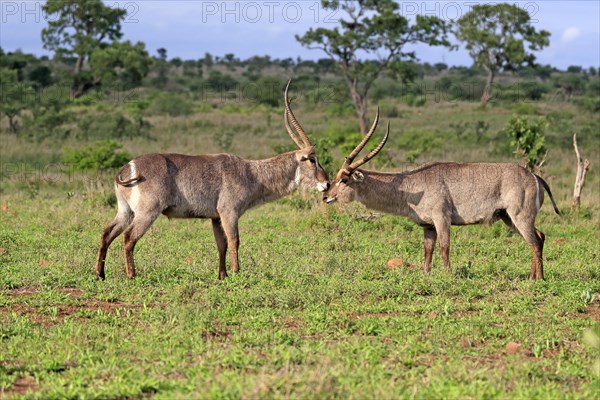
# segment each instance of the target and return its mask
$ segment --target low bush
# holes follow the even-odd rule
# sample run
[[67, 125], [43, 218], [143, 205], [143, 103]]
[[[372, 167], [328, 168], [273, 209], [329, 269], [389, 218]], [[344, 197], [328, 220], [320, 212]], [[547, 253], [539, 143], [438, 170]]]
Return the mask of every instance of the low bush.
[[330, 116], [339, 117], [348, 116], [352, 116], [356, 114], [356, 110], [353, 104], [350, 100], [343, 100], [345, 101], [331, 102], [327, 107], [327, 111]]
[[62, 96], [50, 96], [46, 97], [42, 96], [35, 99], [29, 108], [31, 113], [23, 117], [24, 132], [24, 136], [34, 140], [40, 141], [49, 138], [62, 140], [70, 135], [71, 131], [68, 125], [73, 120], [73, 113], [69, 110], [66, 99]]
[[85, 139], [91, 139], [100, 140], [139, 137], [148, 137], [151, 124], [139, 115], [133, 121], [122, 113], [118, 111], [110, 111], [106, 113], [92, 114], [86, 115], [80, 118], [78, 124], [79, 131], [78, 136]]
[[517, 102], [512, 105], [512, 110], [515, 114], [520, 115], [538, 115], [541, 113], [540, 112], [538, 108], [535, 104], [523, 102]]
[[592, 113], [596, 113], [600, 112], [600, 97], [583, 97], [581, 98], [576, 100], [576, 104], [585, 111]]
[[419, 130], [408, 130], [399, 135], [399, 138], [397, 142], [398, 147], [406, 151], [405, 158], [407, 162], [413, 163], [423, 154], [427, 152], [440, 147], [442, 143], [439, 137], [435, 136], [433, 133]]
[[440, 100], [449, 101], [456, 101], [460, 100], [471, 101], [479, 101], [482, 92], [485, 85], [485, 81], [477, 77], [469, 77], [457, 74], [449, 74], [443, 76], [435, 82], [435, 89], [439, 94]]
[[150, 112], [153, 114], [166, 114], [172, 116], [190, 115], [193, 111], [193, 103], [185, 97], [180, 94], [168, 92], [162, 92], [154, 98], [150, 107]]
[[76, 170], [98, 170], [96, 171], [108, 170], [120, 167], [129, 161], [132, 157], [127, 151], [121, 150], [122, 145], [114, 140], [108, 140], [104, 141], [98, 141], [85, 147], [77, 149], [75, 148], [65, 148], [63, 151], [62, 162], [71, 166]]

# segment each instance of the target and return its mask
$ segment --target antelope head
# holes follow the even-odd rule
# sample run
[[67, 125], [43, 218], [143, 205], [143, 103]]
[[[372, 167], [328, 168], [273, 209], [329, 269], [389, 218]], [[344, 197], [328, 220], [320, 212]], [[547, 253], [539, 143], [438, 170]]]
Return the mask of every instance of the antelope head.
[[337, 174], [329, 189], [323, 195], [323, 201], [329, 204], [338, 201], [342, 203], [349, 203], [355, 199], [355, 188], [359, 185], [363, 184], [365, 178], [363, 174], [358, 168], [370, 160], [381, 151], [387, 140], [389, 135], [389, 130], [390, 126], [388, 121], [386, 134], [378, 146], [361, 159], [354, 161], [354, 159], [366, 145], [375, 132], [379, 119], [379, 108], [372, 125], [370, 129], [359, 144], [355, 148], [345, 160], [343, 165]]
[[[286, 85], [284, 96], [285, 107], [284, 118], [284, 123], [288, 133], [299, 149], [295, 151], [296, 158], [299, 164], [296, 176], [296, 184], [311, 187], [315, 187], [322, 192], [326, 191], [330, 186], [329, 180], [327, 174], [318, 162], [314, 146], [296, 118], [290, 106], [290, 101], [288, 97], [288, 91], [291, 80]], [[292, 126], [297, 131], [297, 136], [293, 131]]]

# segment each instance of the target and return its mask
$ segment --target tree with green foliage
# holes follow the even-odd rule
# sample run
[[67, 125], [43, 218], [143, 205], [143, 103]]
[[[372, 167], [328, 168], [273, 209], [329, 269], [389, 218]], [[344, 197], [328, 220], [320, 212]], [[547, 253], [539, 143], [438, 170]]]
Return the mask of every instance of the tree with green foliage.
[[0, 69], [0, 80], [2, 87], [2, 94], [0, 104], [0, 115], [6, 116], [8, 119], [10, 131], [15, 134], [18, 132], [19, 124], [17, 118], [22, 111], [28, 107], [27, 97], [33, 97], [33, 90], [27, 82], [20, 82], [18, 79], [18, 71], [1, 66]]
[[[412, 61], [416, 59], [415, 53], [404, 51], [405, 44], [424, 43], [434, 46], [441, 45], [451, 47], [447, 37], [448, 25], [438, 17], [417, 15], [413, 23], [400, 14], [398, 2], [391, 0], [362, 0], [354, 1], [322, 0], [322, 8], [344, 12], [345, 17], [339, 20], [340, 25], [332, 29], [321, 28], [310, 29], [302, 36], [296, 35], [296, 39], [304, 46], [310, 49], [320, 49], [336, 62], [349, 90], [359, 120], [360, 130], [363, 134], [367, 132], [367, 95], [373, 83], [385, 69], [393, 75], [401, 77], [404, 71], [402, 67], [404, 60]], [[376, 56], [378, 59], [360, 59], [363, 54], [367, 56]]]
[[[125, 9], [117, 8], [106, 5], [100, 0], [49, 0], [42, 8], [48, 18], [48, 27], [42, 30], [42, 40], [45, 48], [55, 52], [57, 57], [63, 59], [72, 57], [76, 59], [72, 76], [71, 95], [75, 97], [80, 97], [91, 89], [100, 85], [107, 76], [113, 77], [117, 74], [114, 69], [124, 65], [129, 75], [135, 78], [146, 73], [149, 60], [142, 42], [132, 45], [128, 42], [122, 43], [117, 42], [122, 37], [121, 24], [127, 13]], [[97, 63], [96, 68], [90, 67], [94, 59]], [[112, 66], [112, 71], [103, 70], [99, 72], [99, 68], [111, 68]], [[103, 50], [108, 54], [100, 54]]]
[[537, 121], [531, 122], [526, 118], [518, 116], [513, 116], [508, 122], [504, 129], [510, 140], [510, 144], [514, 150], [514, 154], [524, 160], [527, 168], [531, 171], [537, 171], [543, 164], [547, 154], [544, 132], [548, 125], [546, 118], [540, 117]]
[[498, 4], [482, 4], [474, 5], [471, 11], [467, 13], [458, 20], [457, 38], [466, 44], [466, 48], [476, 64], [487, 71], [487, 81], [481, 99], [482, 104], [487, 104], [491, 97], [492, 86], [496, 73], [502, 70], [513, 71], [522, 65], [535, 65], [535, 57], [532, 52], [540, 50], [549, 45], [549, 39], [550, 33], [544, 30], [536, 31], [532, 23], [529, 13], [524, 9], [516, 5], [505, 3]]
[[157, 75], [152, 79], [154, 85], [159, 88], [164, 88], [169, 80], [167, 76], [169, 67], [167, 60], [167, 50], [162, 47], [157, 50], [158, 58], [154, 58], [153, 63], [153, 69]]
[[12, 52], [5, 53], [0, 46], [0, 81], [1, 85], [0, 112], [0, 116], [6, 116], [8, 120], [9, 129], [11, 133], [17, 134], [19, 130], [22, 111], [28, 108], [35, 98], [35, 89], [48, 85], [51, 81], [51, 73], [48, 77], [48, 67], [41, 64], [39, 60], [33, 55], [24, 53], [19, 50]]
[[555, 85], [559, 88], [562, 94], [565, 101], [570, 102], [572, 98], [575, 93], [583, 91], [586, 85], [586, 80], [584, 75], [576, 73], [568, 73], [563, 73], [555, 77], [554, 81]]
[[90, 69], [93, 74], [95, 80], [103, 82], [116, 82], [120, 84], [121, 88], [126, 89], [141, 85], [143, 78], [148, 74], [150, 63], [150, 59], [149, 55], [145, 49], [144, 43], [140, 42], [133, 44], [127, 40], [123, 42], [116, 42], [109, 46], [104, 48], [97, 48], [92, 54], [90, 60]]

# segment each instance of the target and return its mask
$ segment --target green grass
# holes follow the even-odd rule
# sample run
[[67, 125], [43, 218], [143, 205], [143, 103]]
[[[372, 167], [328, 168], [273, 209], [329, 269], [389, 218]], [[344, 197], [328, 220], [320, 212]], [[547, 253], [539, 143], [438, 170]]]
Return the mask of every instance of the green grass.
[[[35, 384], [25, 397], [137, 397], [153, 394], [163, 397], [388, 397], [590, 397], [599, 386], [591, 365], [599, 353], [581, 343], [585, 328], [598, 329], [600, 280], [598, 245], [596, 223], [569, 213], [561, 219], [544, 210], [538, 223], [547, 234], [545, 283], [528, 281], [530, 254], [523, 241], [503, 228], [468, 227], [452, 229], [454, 274], [447, 274], [438, 261], [429, 277], [411, 265], [390, 271], [384, 267], [388, 258], [401, 256], [409, 264], [421, 264], [421, 231], [397, 217], [385, 216], [365, 220], [361, 206], [343, 212], [320, 205], [308, 210], [298, 210], [281, 201], [250, 212], [241, 220], [241, 273], [221, 282], [217, 280], [216, 248], [208, 222], [158, 220], [136, 249], [139, 278], [126, 280], [120, 242], [109, 251], [106, 282], [97, 282], [92, 271], [101, 224], [113, 217], [110, 207], [91, 207], [85, 197], [31, 199], [17, 195], [4, 199], [1, 237], [0, 312], [0, 387], [10, 395], [12, 383], [29, 376]], [[523, 351], [514, 355], [505, 354], [508, 341], [520, 343]]]
[[[96, 281], [93, 269], [102, 227], [113, 218], [111, 174], [51, 174], [52, 180], [24, 172], [3, 174], [0, 204], [0, 397], [49, 398], [399, 398], [594, 398], [600, 387], [600, 374], [593, 366], [600, 352], [583, 341], [587, 331], [600, 332], [600, 287], [598, 177], [591, 172], [584, 189], [583, 208], [578, 212], [568, 211], [575, 158], [568, 148], [551, 148], [546, 176], [565, 216], [557, 217], [546, 200], [536, 224], [546, 234], [544, 283], [528, 281], [531, 252], [520, 237], [509, 232], [502, 224], [453, 228], [451, 255], [454, 273], [445, 272], [436, 249], [432, 274], [423, 275], [422, 229], [399, 217], [374, 214], [356, 204], [343, 208], [320, 205], [318, 193], [301, 193], [250, 211], [240, 221], [242, 272], [223, 281], [217, 281], [217, 252], [209, 221], [159, 219], [136, 247], [137, 279], [127, 280], [120, 239], [108, 251], [106, 282]], [[261, 127], [261, 115], [230, 115], [221, 123], [218, 111], [209, 113], [213, 126], [197, 132], [199, 117], [154, 119], [154, 141], [125, 142], [132, 154], [158, 150], [199, 153], [217, 150], [210, 139], [220, 124], [248, 124], [252, 133]], [[257, 158], [272, 154], [271, 143], [287, 143], [284, 129], [274, 129], [265, 133], [235, 134], [232, 151]], [[33, 156], [38, 148], [46, 159], [55, 160], [59, 147], [17, 141], [3, 134], [2, 142], [15, 144], [7, 153], [16, 164]], [[456, 120], [456, 109], [429, 105], [417, 111], [433, 116], [418, 126], [418, 115], [404, 117], [403, 125], [434, 131], [433, 121]], [[458, 146], [459, 140], [448, 140], [440, 150], [445, 158], [461, 160], [470, 148], [485, 156], [487, 144]], [[326, 126], [317, 110], [299, 118], [314, 137]], [[490, 136], [511, 113], [492, 109]], [[385, 269], [389, 258], [402, 258], [405, 265], [393, 270]], [[506, 344], [512, 341], [522, 346], [518, 354], [507, 354]], [[587, 147], [583, 154], [593, 160], [598, 151]], [[177, 141], [169, 142], [179, 127], [185, 131]], [[174, 130], [157, 135], [171, 120]], [[585, 114], [572, 125], [585, 124]]]

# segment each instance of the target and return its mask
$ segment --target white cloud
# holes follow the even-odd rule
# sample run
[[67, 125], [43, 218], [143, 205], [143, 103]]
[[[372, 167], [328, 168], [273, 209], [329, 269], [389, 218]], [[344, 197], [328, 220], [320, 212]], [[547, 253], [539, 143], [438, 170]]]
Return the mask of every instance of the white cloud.
[[581, 35], [581, 31], [576, 27], [568, 27], [563, 33], [561, 37], [561, 42], [566, 43], [567, 43], [572, 41]]

